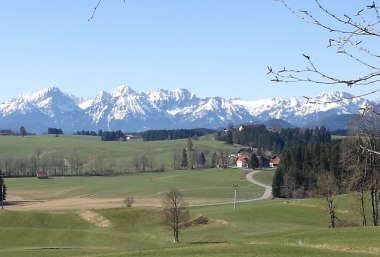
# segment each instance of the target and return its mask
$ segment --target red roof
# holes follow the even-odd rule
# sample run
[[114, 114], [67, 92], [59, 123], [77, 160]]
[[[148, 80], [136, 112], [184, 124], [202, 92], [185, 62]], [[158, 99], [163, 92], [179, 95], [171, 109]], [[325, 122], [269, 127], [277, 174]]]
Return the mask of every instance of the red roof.
[[277, 156], [273, 156], [270, 161], [270, 163], [272, 163], [274, 165], [279, 165], [280, 163], [280, 158]]
[[243, 161], [241, 162], [245, 161], [245, 162], [249, 161], [249, 158], [248, 157], [243, 155], [239, 155], [237, 158], [237, 161]]

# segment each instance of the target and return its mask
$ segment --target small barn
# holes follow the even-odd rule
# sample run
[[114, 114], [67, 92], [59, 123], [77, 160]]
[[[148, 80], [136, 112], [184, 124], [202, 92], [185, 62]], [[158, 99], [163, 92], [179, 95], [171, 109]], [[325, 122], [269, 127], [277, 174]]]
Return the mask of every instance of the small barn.
[[44, 171], [37, 171], [36, 178], [41, 179], [48, 179], [49, 177], [48, 172]]

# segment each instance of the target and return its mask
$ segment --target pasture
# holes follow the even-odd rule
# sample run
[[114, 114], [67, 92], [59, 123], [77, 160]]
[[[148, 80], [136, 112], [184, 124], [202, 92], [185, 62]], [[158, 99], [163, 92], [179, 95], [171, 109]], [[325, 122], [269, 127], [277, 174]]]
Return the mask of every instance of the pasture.
[[[110, 142], [100, 141], [100, 137], [86, 136], [62, 135], [58, 137], [52, 135], [22, 136], [4, 136], [0, 137], [0, 167], [5, 171], [9, 169], [25, 170], [33, 168], [37, 166], [42, 167], [46, 167], [53, 176], [56, 172], [68, 175], [77, 174], [89, 174], [94, 170], [100, 170], [104, 171], [111, 170], [118, 173], [134, 172], [137, 164], [141, 163], [142, 156], [144, 157], [148, 171], [153, 170], [169, 170], [173, 169], [174, 163], [174, 158], [180, 159], [183, 149], [187, 147], [187, 139], [174, 140], [170, 141], [153, 141], [131, 140], [126, 142], [114, 141]], [[193, 146], [196, 151], [204, 153], [208, 162], [209, 162], [213, 153], [228, 153], [236, 151], [237, 146], [230, 146], [214, 140], [213, 135], [208, 135], [193, 141]]]
[[[109, 177], [61, 177], [44, 180], [32, 178], [7, 179], [10, 196], [19, 199], [40, 199], [46, 203], [66, 200], [75, 207], [61, 209], [56, 205], [51, 209], [38, 208], [39, 203], [16, 207], [7, 206], [0, 216], [0, 256], [63, 256], [109, 256], [113, 257], [130, 256], [262, 256], [266, 257], [283, 256], [379, 256], [380, 252], [378, 241], [380, 230], [372, 227], [362, 228], [345, 226], [357, 222], [348, 207], [348, 199], [344, 196], [336, 200], [340, 220], [344, 221], [341, 228], [327, 229], [328, 219], [323, 200], [318, 199], [298, 200], [272, 200], [245, 202], [239, 202], [235, 211], [232, 205], [233, 184], [238, 182], [238, 201], [258, 196], [262, 191], [243, 179], [245, 171], [233, 169], [225, 170], [211, 169], [202, 171], [174, 171], [158, 173], [148, 173]], [[160, 202], [162, 192], [166, 192], [173, 185], [183, 191], [189, 203], [197, 203], [201, 206], [189, 206], [192, 217], [206, 216], [209, 220], [207, 224], [188, 226], [180, 234], [180, 244], [171, 243], [171, 231], [165, 224]], [[94, 208], [87, 208], [86, 203], [92, 199], [118, 200], [118, 205], [94, 205]], [[125, 195], [136, 196], [136, 205], [131, 208], [124, 207], [122, 201]], [[255, 175], [267, 180], [273, 175], [264, 172]], [[83, 209], [93, 215], [93, 220], [83, 218]], [[75, 205], [75, 199], [83, 199], [83, 204]], [[100, 217], [109, 223], [103, 226], [100, 219], [95, 217]]]
[[[340, 221], [336, 229], [328, 229], [328, 217], [323, 199], [291, 200], [281, 199], [257, 201], [249, 201], [260, 196], [264, 190], [244, 180], [246, 171], [235, 169], [207, 169], [202, 170], [186, 170], [159, 172], [127, 173], [117, 176], [69, 177], [59, 176], [44, 180], [33, 178], [6, 178], [8, 189], [8, 200], [15, 205], [5, 205], [5, 210], [0, 212], [0, 256], [14, 257], [71, 256], [83, 257], [162, 256], [195, 256], [226, 257], [261, 256], [265, 257], [286, 256], [380, 256], [380, 229], [372, 227], [356, 228], [359, 218], [350, 208], [349, 196], [338, 197], [335, 202]], [[109, 163], [121, 169], [129, 166], [133, 159], [145, 153], [154, 156], [154, 161], [160, 161], [170, 168], [173, 152], [179, 152], [186, 146], [187, 140], [152, 142], [135, 141], [123, 142], [100, 142], [98, 138], [81, 136], [35, 136], [0, 138], [0, 155], [10, 154], [20, 158], [29, 158], [39, 153], [41, 159], [58, 153], [67, 156], [74, 155], [87, 161], [100, 156], [103, 163]], [[163, 194], [172, 187], [176, 187], [183, 192], [193, 220], [202, 215], [209, 219], [209, 223], [191, 225], [182, 230], [179, 244], [172, 244], [172, 231], [165, 224], [161, 203]], [[206, 151], [229, 151], [235, 149], [215, 141], [208, 136], [193, 142], [194, 148]], [[255, 175], [256, 180], [270, 185], [274, 171], [264, 171]], [[126, 208], [123, 202], [126, 196], [133, 197], [136, 201], [132, 208]], [[237, 210], [232, 205], [234, 185], [238, 185]]]

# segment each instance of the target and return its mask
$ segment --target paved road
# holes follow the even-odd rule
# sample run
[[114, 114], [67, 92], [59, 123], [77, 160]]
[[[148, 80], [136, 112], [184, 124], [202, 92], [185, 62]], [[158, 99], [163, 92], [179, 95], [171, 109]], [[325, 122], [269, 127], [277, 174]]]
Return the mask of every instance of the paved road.
[[[243, 200], [237, 201], [237, 203], [250, 202], [261, 200], [268, 199], [272, 198], [272, 187], [261, 183], [257, 181], [253, 178], [253, 175], [260, 172], [266, 172], [261, 170], [256, 170], [252, 171], [251, 169], [246, 169], [246, 171], [250, 171], [250, 172], [246, 174], [246, 180], [254, 184], [265, 188], [265, 190], [262, 196], [258, 198], [253, 199]], [[233, 201], [230, 202], [225, 202], [215, 203], [203, 204], [189, 205], [189, 207], [211, 206], [230, 204], [233, 204]]]
[[272, 198], [272, 187], [261, 183], [257, 181], [253, 178], [253, 175], [260, 172], [264, 172], [266, 171], [259, 170], [255, 170], [246, 174], [246, 180], [258, 186], [266, 188], [262, 196], [254, 200], [260, 200]]

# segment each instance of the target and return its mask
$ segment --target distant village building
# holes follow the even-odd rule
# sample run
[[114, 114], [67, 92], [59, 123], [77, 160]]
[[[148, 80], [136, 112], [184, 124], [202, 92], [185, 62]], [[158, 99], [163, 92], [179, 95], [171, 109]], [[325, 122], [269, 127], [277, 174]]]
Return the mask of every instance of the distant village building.
[[249, 158], [247, 156], [243, 155], [238, 155], [236, 162], [236, 166], [239, 167], [244, 168], [248, 167], [249, 162]]
[[267, 158], [263, 156], [257, 156], [259, 163], [259, 167], [262, 168], [266, 168], [270, 167], [270, 160]]

